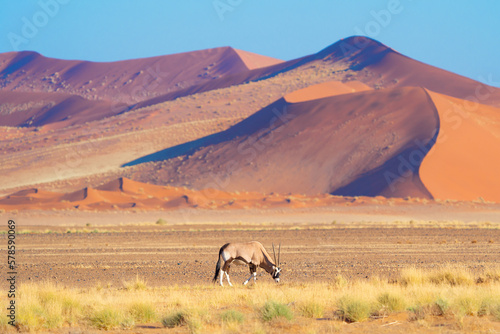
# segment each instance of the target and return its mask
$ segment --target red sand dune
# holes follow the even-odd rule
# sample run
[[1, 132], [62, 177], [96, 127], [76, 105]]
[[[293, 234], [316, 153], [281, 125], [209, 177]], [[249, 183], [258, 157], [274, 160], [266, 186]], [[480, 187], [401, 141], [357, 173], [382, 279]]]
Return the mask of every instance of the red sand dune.
[[[346, 64], [349, 71], [345, 74], [372, 87], [380, 88], [410, 86], [421, 86], [436, 92], [463, 99], [477, 100], [482, 104], [500, 107], [500, 89], [442, 70], [406, 57], [378, 42], [365, 37], [354, 36], [340, 41], [315, 54], [285, 62], [228, 47], [217, 48], [156, 57], [107, 63], [99, 63], [79, 61], [71, 61], [48, 58], [32, 52], [6, 53], [0, 55], [0, 84], [1, 90], [59, 92], [80, 95], [89, 99], [107, 99], [113, 101], [113, 112], [104, 114], [103, 117], [122, 112], [126, 108], [141, 108], [195, 93], [237, 85], [254, 80], [260, 80], [290, 71], [299, 71], [314, 64]], [[66, 108], [68, 116], [77, 113]]]
[[[99, 208], [122, 207], [146, 207], [210, 206], [213, 197], [216, 205], [243, 205], [240, 197], [226, 191], [255, 191], [244, 198], [273, 203], [271, 199], [262, 200], [257, 192], [356, 195], [399, 197], [412, 196], [471, 200], [482, 196], [485, 200], [500, 201], [498, 172], [500, 147], [500, 89], [439, 69], [406, 57], [378, 42], [364, 37], [352, 37], [340, 41], [315, 54], [286, 62], [226, 47], [151, 58], [108, 63], [97, 63], [51, 59], [32, 52], [0, 54], [0, 125], [25, 125], [38, 126], [55, 122], [62, 126], [82, 123], [121, 113], [127, 108], [140, 108], [191, 94], [257, 80], [264, 85], [286, 84], [285, 80], [303, 80], [303, 88], [312, 72], [317, 71], [314, 82], [325, 82], [289, 93], [226, 131], [161, 151], [153, 155], [167, 160], [120, 171], [134, 179], [149, 182], [161, 180], [174, 185], [185, 185], [202, 191], [159, 187], [124, 179], [115, 180], [98, 187], [88, 187], [72, 193], [52, 195], [57, 207]], [[43, 205], [51, 196], [33, 188], [0, 200], [4, 205]], [[228, 100], [239, 98], [237, 90], [228, 89]], [[119, 128], [121, 123], [108, 117], [110, 128]], [[165, 111], [160, 108], [144, 117], [152, 117]], [[182, 121], [199, 121], [189, 114]], [[129, 127], [126, 131], [138, 131], [139, 127]], [[342, 81], [331, 81], [329, 74]], [[275, 77], [284, 81], [265, 81]], [[130, 165], [147, 160], [136, 159]], [[117, 108], [116, 101], [126, 101]], [[135, 121], [133, 110], [129, 120]], [[286, 199], [278, 198], [276, 204]], [[241, 200], [229, 204], [235, 198]], [[279, 77], [286, 72], [291, 75]]]
[[472, 103], [433, 92], [429, 92], [440, 116], [440, 128], [436, 143], [423, 161], [420, 174], [424, 185], [435, 198], [462, 200], [476, 200], [481, 197], [488, 201], [500, 202], [500, 109]]
[[295, 103], [327, 97], [344, 94], [368, 90], [372, 89], [370, 87], [358, 81], [349, 81], [344, 83], [337, 81], [329, 81], [326, 82], [295, 91], [284, 96], [285, 101], [291, 103]]
[[264, 56], [246, 51], [234, 49], [247, 68], [247, 69], [252, 70], [277, 64], [282, 63], [283, 61], [270, 57]]
[[[19, 126], [38, 126], [58, 122], [57, 127], [84, 123], [115, 115], [131, 108], [130, 104], [170, 92], [174, 92], [194, 85], [257, 68], [277, 64], [280, 60], [226, 47], [163, 56], [106, 63], [47, 58], [35, 52], [12, 52], [0, 54], [0, 108], [4, 107], [7, 117], [0, 117], [0, 125]], [[20, 111], [14, 112], [10, 111], [12, 103], [17, 105], [15, 109], [22, 107]], [[33, 108], [23, 102], [19, 104], [14, 103], [21, 98], [25, 99]]]
[[[418, 174], [419, 161], [408, 168], [405, 164], [413, 151], [430, 143], [438, 126], [437, 112], [426, 92], [420, 88], [401, 88], [366, 91], [292, 103], [282, 99], [263, 109], [225, 132], [211, 137], [202, 142], [204, 147], [186, 157], [181, 161], [174, 159], [167, 164], [160, 164], [159, 170], [146, 172], [142, 179], [140, 171], [133, 177], [146, 181], [150, 172], [165, 180], [173, 179], [175, 184], [187, 184], [199, 190], [210, 187], [233, 191], [255, 191], [310, 194], [331, 193], [342, 195], [383, 195], [391, 197], [406, 196], [432, 197], [420, 182]], [[316, 94], [310, 89], [306, 90], [310, 96], [322, 95], [323, 85], [319, 85], [320, 92]]]
[[494, 87], [418, 61], [405, 56], [377, 41], [363, 36], [353, 36], [341, 40], [314, 54], [261, 68], [229, 75], [210, 81], [204, 82], [141, 102], [135, 107], [144, 107], [167, 101], [173, 100], [179, 97], [240, 84], [254, 80], [260, 80], [272, 77], [288, 71], [299, 71], [314, 64], [345, 64], [350, 78], [360, 81], [373, 88], [403, 87], [408, 86], [424, 87], [436, 92], [463, 99], [476, 100], [483, 104], [500, 107], [500, 88]]
[[319, 52], [318, 56], [328, 56], [334, 61], [345, 60], [351, 62], [350, 70], [358, 72], [357, 79], [371, 86], [389, 87], [396, 86], [420, 86], [436, 92], [450, 96], [479, 102], [483, 104], [500, 107], [500, 88], [493, 87], [459, 75], [418, 61], [405, 56], [377, 41], [366, 37], [354, 36], [349, 38], [342, 40]]
[[108, 101], [88, 100], [80, 96], [57, 93], [38, 93], [16, 92], [9, 92], [0, 90], [0, 125], [9, 126], [40, 126], [52, 123], [58, 123], [56, 127], [61, 127], [95, 120], [116, 114], [118, 110], [114, 109], [112, 103]]
[[43, 191], [36, 189], [29, 189], [15, 193], [0, 199], [0, 208], [8, 210], [48, 210], [55, 209], [66, 210], [71, 209], [99, 211], [104, 210], [127, 209], [152, 210], [181, 208], [185, 207], [211, 209], [238, 209], [250, 207], [255, 208], [290, 207], [313, 207], [337, 204], [344, 204], [351, 205], [364, 202], [364, 199], [343, 198], [325, 195], [316, 196], [314, 201], [310, 198], [302, 196], [286, 196], [274, 194], [266, 195], [259, 193], [230, 193], [218, 190], [210, 189], [202, 191], [194, 191], [183, 188], [159, 186], [137, 182], [124, 178], [119, 178], [96, 188], [84, 188], [73, 193], [65, 194]]
[[234, 49], [230, 47], [215, 48], [148, 58], [109, 62], [95, 62], [72, 60], [64, 60], [45, 57], [35, 52], [12, 52], [0, 54], [0, 86], [2, 90], [33, 92], [51, 92], [56, 91], [79, 95], [88, 98], [95, 98], [132, 103], [228, 75], [246, 71], [261, 66], [267, 66], [282, 62], [279, 60]]

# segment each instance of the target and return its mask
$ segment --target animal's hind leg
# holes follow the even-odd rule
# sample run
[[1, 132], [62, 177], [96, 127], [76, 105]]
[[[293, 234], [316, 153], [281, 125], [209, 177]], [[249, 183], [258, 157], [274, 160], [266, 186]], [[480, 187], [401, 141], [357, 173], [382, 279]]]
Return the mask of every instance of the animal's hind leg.
[[221, 268], [219, 272], [220, 280], [220, 285], [223, 286], [224, 286], [223, 283], [224, 272]]
[[[232, 286], [232, 283], [230, 282], [229, 273], [228, 275], [230, 268], [230, 263], [228, 260], [224, 265], [222, 270], [222, 274], [226, 273], [225, 274], [229, 285]], [[222, 283], [222, 279], [221, 277], [221, 281]]]
[[231, 284], [230, 279], [228, 274], [226, 271], [226, 275], [227, 279], [229, 285], [232, 286], [232, 282]]

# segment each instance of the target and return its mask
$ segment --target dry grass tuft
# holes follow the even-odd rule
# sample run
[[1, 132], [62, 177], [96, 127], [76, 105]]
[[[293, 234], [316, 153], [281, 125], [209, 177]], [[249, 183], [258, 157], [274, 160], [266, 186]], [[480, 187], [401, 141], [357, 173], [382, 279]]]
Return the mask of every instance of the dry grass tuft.
[[138, 291], [139, 290], [146, 290], [147, 288], [147, 281], [141, 278], [137, 275], [133, 281], [123, 281], [123, 285], [126, 290]]
[[342, 319], [348, 322], [358, 322], [363, 321], [369, 318], [372, 313], [374, 309], [371, 303], [365, 299], [361, 297], [357, 296], [353, 296], [348, 293], [340, 298], [337, 302], [337, 306], [341, 315]]
[[313, 301], [308, 301], [300, 306], [300, 312], [304, 317], [309, 318], [322, 318], [324, 315], [324, 307], [320, 303]]
[[191, 333], [198, 333], [202, 328], [202, 323], [193, 310], [178, 310], [170, 313], [164, 317], [163, 317], [161, 321], [163, 325], [168, 328], [172, 328], [184, 326], [187, 326]]
[[245, 318], [244, 314], [238, 311], [234, 310], [227, 310], [220, 315], [221, 319], [224, 323], [236, 323], [241, 324], [244, 322]]
[[475, 279], [471, 272], [467, 269], [453, 266], [449, 265], [446, 265], [441, 268], [431, 271], [427, 274], [427, 278], [430, 283], [437, 284], [442, 284], [455, 286], [456, 285], [471, 285], [475, 283]]
[[380, 312], [384, 314], [389, 314], [395, 312], [399, 312], [405, 310], [407, 306], [407, 303], [402, 293], [392, 292], [384, 292], [378, 295], [377, 299], [378, 305], [379, 303]]
[[284, 318], [288, 320], [293, 320], [293, 313], [287, 305], [277, 302], [273, 301], [269, 301], [264, 304], [261, 310], [262, 319], [265, 321], [269, 321], [280, 318]]
[[131, 304], [128, 309], [128, 312], [136, 322], [141, 323], [148, 323], [155, 322], [157, 318], [155, 309], [153, 304], [149, 302], [135, 302]]
[[[23, 284], [19, 287], [17, 323], [20, 331], [43, 331], [56, 332], [61, 328], [69, 326], [107, 330], [119, 330], [133, 328], [137, 323], [146, 324], [161, 321], [164, 326], [175, 330], [195, 332], [240, 332], [244, 329], [269, 332], [296, 327], [298, 331], [328, 332], [339, 320], [330, 318], [331, 313], [348, 322], [360, 322], [376, 316], [387, 316], [400, 312], [407, 312], [412, 326], [423, 326], [432, 322], [433, 317], [445, 316], [447, 320], [453, 319], [460, 328], [470, 323], [470, 319], [500, 319], [500, 284], [498, 268], [486, 269], [481, 274], [482, 280], [474, 279], [468, 270], [445, 267], [432, 270], [409, 268], [401, 272], [400, 282], [390, 283], [381, 279], [373, 279], [369, 281], [349, 281], [339, 277], [328, 283], [278, 284], [261, 282], [257, 285], [222, 288], [214, 285], [149, 287], [138, 277], [123, 288], [91, 288], [84, 290], [62, 288], [50, 283], [32, 284]], [[11, 329], [4, 320], [0, 325], [0, 332], [7, 332]], [[329, 319], [315, 323], [311, 328], [312, 319], [325, 317]], [[5, 303], [6, 296], [0, 296], [0, 302]]]
[[90, 324], [94, 327], [98, 329], [109, 330], [116, 329], [120, 328], [127, 329], [131, 328], [135, 326], [135, 321], [131, 318], [126, 316], [124, 313], [109, 305], [99, 310], [95, 310], [89, 317]]
[[472, 273], [466, 268], [454, 266], [448, 264], [436, 269], [424, 271], [423, 269], [418, 269], [414, 267], [410, 267], [402, 270], [400, 277], [400, 282], [403, 286], [416, 285], [420, 285], [428, 283], [439, 285], [450, 285], [454, 286], [467, 285], [473, 285], [476, 281]]

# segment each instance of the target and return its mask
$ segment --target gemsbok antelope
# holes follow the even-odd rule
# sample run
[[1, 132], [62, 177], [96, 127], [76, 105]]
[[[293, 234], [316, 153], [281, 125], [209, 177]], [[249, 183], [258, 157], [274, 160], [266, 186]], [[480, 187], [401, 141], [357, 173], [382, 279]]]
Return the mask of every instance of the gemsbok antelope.
[[251, 275], [243, 284], [246, 285], [252, 277], [256, 283], [257, 267], [261, 267], [270, 274], [277, 284], [279, 282], [281, 269], [279, 268], [280, 252], [281, 243], [279, 246], [278, 259], [276, 262], [276, 256], [273, 243], [274, 262], [262, 244], [256, 241], [243, 243], [227, 243], [220, 248], [218, 261], [216, 265], [215, 274], [213, 281], [215, 283], [220, 275], [220, 285], [223, 286], [223, 279], [225, 274], [230, 287], [232, 285], [229, 276], [229, 272], [231, 264], [243, 265], [247, 264], [249, 267]]

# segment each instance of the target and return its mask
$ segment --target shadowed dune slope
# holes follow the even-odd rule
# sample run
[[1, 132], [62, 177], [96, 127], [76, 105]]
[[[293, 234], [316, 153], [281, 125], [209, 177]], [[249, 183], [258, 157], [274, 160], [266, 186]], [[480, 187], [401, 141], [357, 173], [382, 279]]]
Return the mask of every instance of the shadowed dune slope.
[[[124, 165], [125, 166], [131, 166], [147, 162], [163, 160], [167, 160], [173, 157], [179, 156], [190, 153], [198, 148], [208, 145], [213, 145], [236, 138], [236, 137], [248, 134], [258, 130], [262, 123], [266, 121], [271, 121], [268, 119], [269, 113], [266, 111], [262, 111], [250, 117], [250, 120], [245, 120], [225, 131], [221, 133], [218, 133], [189, 142], [141, 157]], [[351, 81], [344, 83], [337, 81], [330, 81], [324, 83], [313, 85], [306, 88], [295, 91], [284, 96], [283, 100], [288, 103], [293, 103], [300, 102], [338, 95], [351, 93], [358, 91], [370, 90], [370, 88], [362, 83], [355, 81]], [[272, 105], [273, 110], [271, 115], [275, 118], [281, 116], [275, 105]]]
[[[0, 103], [1, 113], [0, 125], [18, 126], [22, 125], [37, 126], [64, 121], [56, 127], [83, 123], [101, 119], [121, 113], [131, 108], [130, 104], [170, 92], [181, 90], [187, 87], [242, 72], [247, 72], [260, 66], [267, 66], [280, 63], [280, 60], [226, 47], [217, 48], [156, 57], [105, 63], [47, 58], [35, 52], [13, 52], [0, 54]], [[21, 96], [24, 100], [20, 102]]]
[[390, 197], [412, 196], [431, 197], [420, 181], [418, 171], [422, 156], [419, 152], [430, 147], [438, 125], [437, 113], [426, 92], [420, 88], [405, 87], [401, 88], [353, 93], [295, 103], [289, 103], [281, 99], [224, 132], [206, 138], [199, 142], [200, 149], [181, 152], [172, 147], [173, 152], [188, 154], [183, 160], [173, 159], [165, 163], [156, 163], [157, 170], [144, 168], [133, 177], [148, 181], [150, 175], [156, 175], [175, 184], [187, 184], [197, 189], [216, 188], [232, 191], [251, 191], [303, 193], [307, 194], [330, 193], [338, 195], [384, 195]]
[[123, 102], [129, 104], [190, 86], [213, 80], [228, 75], [246, 71], [261, 66], [268, 66], [280, 62], [280, 60], [234, 49], [230, 47], [221, 47], [211, 49], [147, 58], [110, 62], [95, 62], [72, 60], [64, 60], [45, 57], [35, 52], [12, 52], [0, 54], [0, 86], [2, 90], [36, 92], [51, 92], [56, 91], [79, 95], [87, 98], [106, 99]]
[[9, 92], [0, 90], [0, 125], [9, 126], [40, 126], [52, 123], [58, 123], [57, 127], [64, 126], [91, 121], [116, 114], [111, 102], [99, 100], [89, 100], [79, 96], [59, 93], [38, 93], [16, 92]]
[[498, 177], [500, 169], [500, 109], [472, 103], [433, 92], [428, 92], [437, 108], [440, 118], [440, 128], [436, 143], [422, 163], [420, 175], [425, 186], [434, 197], [442, 199], [469, 200], [475, 200], [481, 197], [485, 200], [490, 201], [500, 202], [500, 178]]

